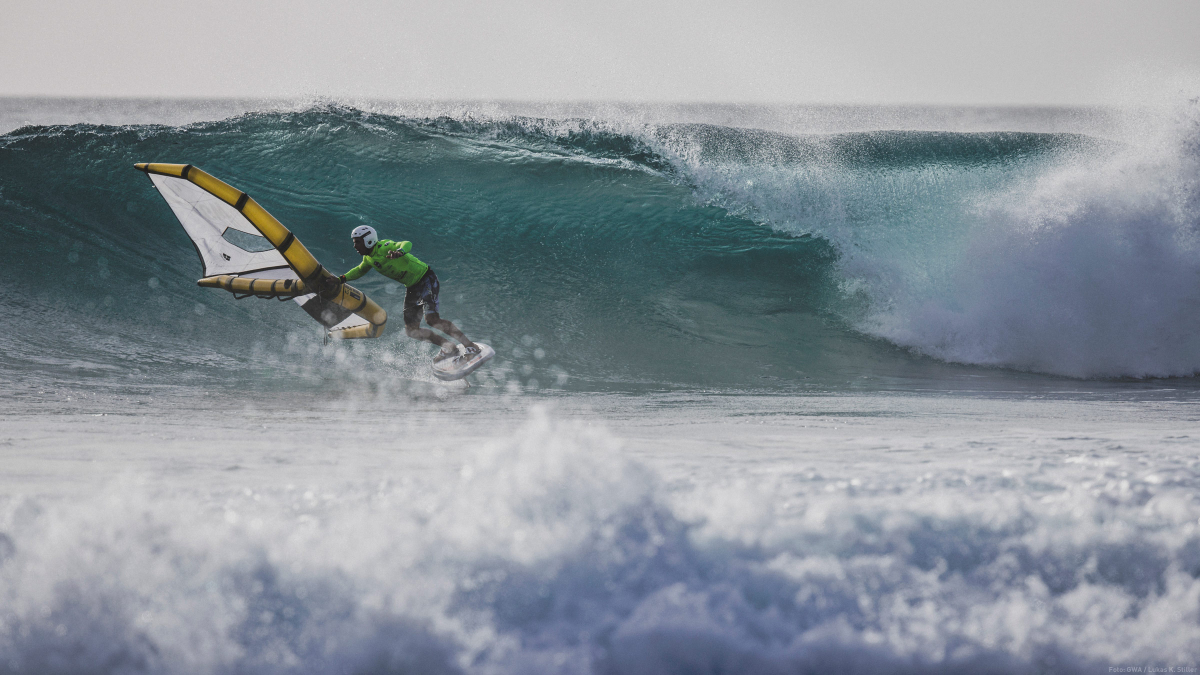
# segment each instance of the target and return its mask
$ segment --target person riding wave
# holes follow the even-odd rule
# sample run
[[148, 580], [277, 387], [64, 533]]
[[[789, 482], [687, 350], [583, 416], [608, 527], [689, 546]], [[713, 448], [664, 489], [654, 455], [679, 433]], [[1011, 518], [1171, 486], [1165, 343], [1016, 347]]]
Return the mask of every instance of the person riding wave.
[[445, 333], [461, 343], [465, 349], [462, 357], [468, 359], [480, 353], [480, 348], [449, 320], [441, 318], [439, 314], [439, 280], [431, 267], [410, 254], [412, 243], [408, 241], [379, 240], [374, 228], [364, 225], [355, 228], [351, 233], [354, 249], [364, 257], [360, 264], [337, 278], [340, 283], [358, 279], [373, 269], [406, 286], [403, 314], [406, 332], [409, 337], [433, 343], [441, 348], [434, 362], [457, 356], [457, 344], [420, 325], [422, 314], [429, 326]]

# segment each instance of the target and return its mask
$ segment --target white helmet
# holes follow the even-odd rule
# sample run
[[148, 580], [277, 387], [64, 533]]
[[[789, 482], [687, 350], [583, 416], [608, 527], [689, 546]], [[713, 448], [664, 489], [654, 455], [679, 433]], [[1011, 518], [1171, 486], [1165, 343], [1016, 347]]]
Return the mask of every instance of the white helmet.
[[360, 241], [364, 249], [369, 252], [375, 246], [378, 241], [378, 237], [375, 229], [366, 225], [361, 225], [353, 229], [351, 236], [358, 250]]

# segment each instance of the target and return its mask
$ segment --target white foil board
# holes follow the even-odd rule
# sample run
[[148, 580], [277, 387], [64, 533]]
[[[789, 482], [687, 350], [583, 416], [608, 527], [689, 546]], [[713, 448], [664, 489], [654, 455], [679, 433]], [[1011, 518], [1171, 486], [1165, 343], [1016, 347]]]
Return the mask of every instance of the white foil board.
[[445, 381], [457, 380], [465, 377], [480, 367], [495, 355], [494, 349], [488, 345], [478, 342], [474, 343], [480, 348], [480, 353], [469, 360], [461, 358], [462, 348], [460, 344], [459, 348], [460, 356], [432, 363], [432, 370], [435, 377]]

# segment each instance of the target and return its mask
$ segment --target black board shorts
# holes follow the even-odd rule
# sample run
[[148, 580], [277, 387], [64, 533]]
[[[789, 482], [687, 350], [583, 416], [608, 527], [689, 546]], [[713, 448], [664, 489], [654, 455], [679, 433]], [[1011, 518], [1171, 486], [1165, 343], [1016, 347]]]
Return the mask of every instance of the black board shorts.
[[429, 268], [419, 281], [407, 288], [404, 303], [403, 317], [406, 325], [420, 322], [422, 314], [426, 311], [435, 313], [439, 313], [439, 281], [432, 268]]

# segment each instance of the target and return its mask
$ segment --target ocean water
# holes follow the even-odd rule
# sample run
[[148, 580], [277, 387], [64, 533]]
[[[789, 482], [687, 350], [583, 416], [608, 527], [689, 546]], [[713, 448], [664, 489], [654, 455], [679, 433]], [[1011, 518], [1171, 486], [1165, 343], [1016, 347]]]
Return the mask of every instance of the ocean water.
[[[0, 99], [0, 563], [0, 673], [1082, 673], [1200, 667], [1200, 386], [1200, 104], [1186, 96], [1152, 108], [1041, 109], [478, 104], [362, 101], [108, 101]], [[375, 274], [357, 283], [394, 316], [383, 339], [324, 345], [317, 325], [293, 307], [196, 287], [201, 264], [169, 209], [133, 162], [190, 162], [252, 194], [333, 270], [356, 265], [348, 230], [369, 223], [385, 237], [409, 239], [442, 280], [443, 313], [499, 354], [466, 385], [438, 383], [427, 370], [432, 348], [404, 338], [398, 322], [403, 289]]]

